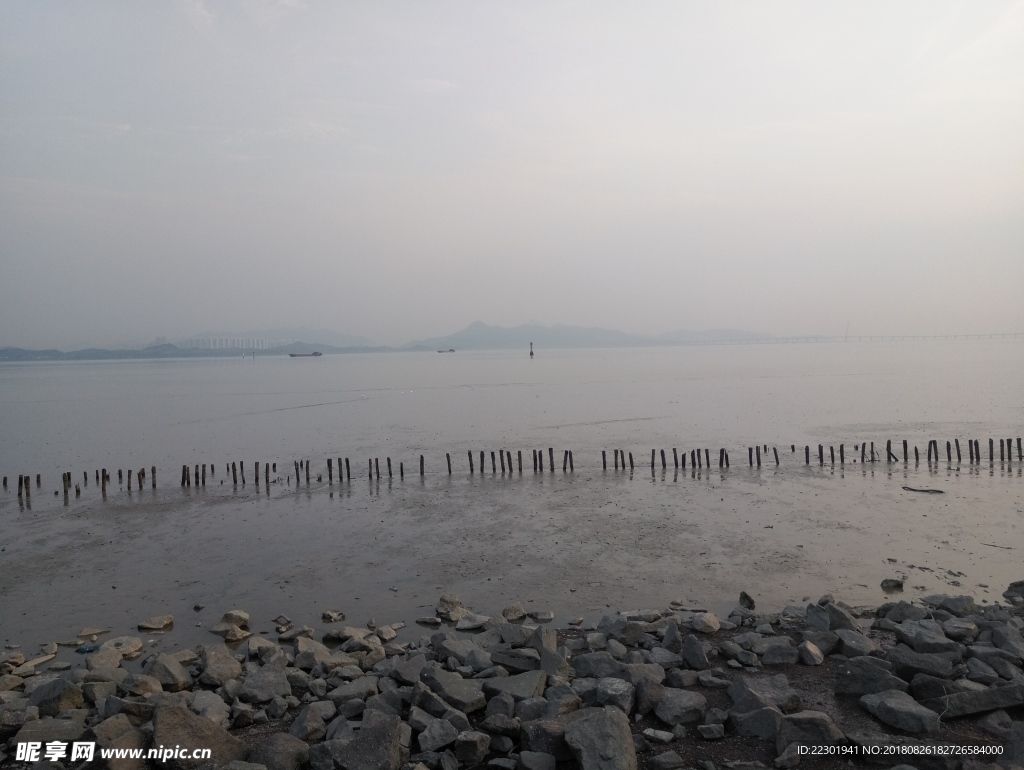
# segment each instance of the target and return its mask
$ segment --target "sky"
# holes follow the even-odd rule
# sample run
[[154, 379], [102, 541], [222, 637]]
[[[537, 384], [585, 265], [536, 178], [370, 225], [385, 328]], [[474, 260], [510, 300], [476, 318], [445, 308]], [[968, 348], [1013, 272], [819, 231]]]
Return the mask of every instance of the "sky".
[[728, 327], [772, 334], [937, 334], [1024, 331], [1024, 2], [510, 2], [276, 2], [269, 0], [96, 1], [0, 4], [0, 345], [60, 348], [263, 328], [302, 326], [337, 330], [389, 344], [452, 332], [476, 320], [507, 326], [533, 321], [607, 327], [640, 333]]

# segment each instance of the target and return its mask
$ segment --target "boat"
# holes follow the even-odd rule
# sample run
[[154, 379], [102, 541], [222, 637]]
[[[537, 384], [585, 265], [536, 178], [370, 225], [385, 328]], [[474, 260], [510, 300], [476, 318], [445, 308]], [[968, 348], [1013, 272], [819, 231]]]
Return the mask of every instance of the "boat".
[[436, 352], [441, 353], [454, 353], [455, 349], [453, 348], [449, 348], [451, 349], [443, 350], [439, 350]]
[[290, 353], [289, 356], [292, 357], [321, 357], [323, 353], [319, 352], [313, 352], [311, 353]]

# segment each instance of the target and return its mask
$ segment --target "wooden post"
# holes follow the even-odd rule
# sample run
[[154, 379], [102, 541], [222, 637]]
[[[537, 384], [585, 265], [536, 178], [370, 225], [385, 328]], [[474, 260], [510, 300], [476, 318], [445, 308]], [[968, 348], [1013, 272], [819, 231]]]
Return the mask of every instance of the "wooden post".
[[750, 467], [753, 467], [754, 463], [753, 458], [753, 447], [748, 447], [748, 462]]
[[720, 448], [719, 459], [719, 468], [725, 467], [724, 466], [724, 460], [725, 452], [724, 448]]
[[[727, 450], [725, 450], [725, 465], [726, 469], [729, 469], [730, 465], [730, 463], [729, 454]], [[776, 457], [777, 455], [777, 449], [776, 451]]]
[[863, 464], [865, 461], [866, 444], [862, 441], [860, 446], [861, 456], [861, 463]]
[[795, 453], [795, 444], [791, 444], [791, 453]]
[[[232, 461], [231, 468], [232, 476], [234, 485], [237, 485], [237, 470], [236, 463]], [[298, 471], [296, 468], [296, 474], [298, 477]]]
[[809, 451], [809, 445], [805, 445], [805, 465], [809, 465], [809, 460], [810, 456]]
[[[205, 482], [206, 476], [206, 464], [202, 464], [202, 486], [205, 486], [206, 480]], [[258, 466], [257, 468], [257, 480], [258, 478]]]
[[686, 464], [687, 454], [685, 450], [681, 453], [681, 469], [685, 471], [686, 468]]
[[380, 477], [379, 458], [374, 458], [374, 465], [375, 477], [379, 482]]
[[532, 452], [533, 472], [536, 473], [537, 471], [537, 453], [536, 449], [533, 449]]
[[[264, 463], [264, 470], [265, 486], [269, 487], [270, 463]], [[341, 481], [341, 465], [339, 459], [339, 464], [338, 468], [339, 472], [339, 484]]]
[[663, 470], [667, 468], [666, 454], [664, 449], [663, 448], [660, 452]]
[[634, 462], [632, 452], [630, 452], [629, 455], [630, 470], [633, 471], [634, 469]]
[[839, 447], [840, 455], [840, 464], [843, 465], [845, 464], [845, 455], [844, 444], [840, 444], [840, 449]]
[[572, 450], [569, 450], [568, 455], [569, 463], [569, 467], [570, 473], [574, 473], [574, 465], [573, 454]]
[[499, 454], [501, 470], [502, 474], [504, 475], [506, 471], [505, 465], [505, 461], [504, 450], [499, 450], [498, 454]]
[[480, 450], [479, 457], [480, 464], [481, 470], [481, 474], [485, 474], [485, 452]]
[[1024, 452], [1022, 452], [1022, 438], [1017, 436], [1016, 443], [1017, 441], [1018, 460], [1019, 462], [1024, 461]]
[[[119, 485], [123, 483], [123, 471], [119, 467], [118, 472], [118, 481]], [[39, 476], [37, 473], [37, 486], [39, 486]]]
[[876, 460], [876, 458], [874, 444], [873, 440], [870, 444], [870, 459], [873, 464]]
[[388, 474], [388, 478], [393, 478], [392, 467], [391, 459], [392, 458], [388, 457], [386, 458]]
[[678, 449], [674, 447], [673, 448], [674, 468], [679, 469], [679, 462]]
[[755, 453], [757, 467], [761, 467], [761, 446], [757, 445]]
[[474, 472], [474, 464], [473, 459], [472, 450], [468, 450], [467, 455], [468, 453], [469, 467], [471, 476]]
[[951, 463], [952, 459], [951, 442], [947, 440], [946, 444], [947, 454], [947, 462]]
[[[276, 462], [274, 462], [272, 466], [272, 470], [275, 474], [277, 473], [276, 466]], [[211, 467], [212, 469], [212, 466]]]
[[400, 473], [400, 479], [404, 479], [404, 463], [400, 461], [399, 465]]
[[563, 473], [567, 472], [568, 464], [568, 451], [563, 449]]
[[[298, 460], [293, 460], [294, 467], [295, 471], [296, 481], [296, 486], [298, 486], [300, 482], [300, 468]], [[371, 479], [372, 477], [372, 465], [371, 467]]]
[[891, 440], [887, 440], [886, 443], [887, 462], [891, 462], [894, 456], [891, 451]]
[[[345, 457], [346, 480], [348, 481], [352, 480], [351, 479], [349, 458]], [[276, 463], [275, 465], [275, 471], [276, 469]]]
[[703, 460], [701, 450], [697, 449], [696, 451], [697, 465], [698, 468], [703, 468]]
[[[332, 457], [327, 459], [327, 464], [329, 480], [329, 485], [333, 485], [333, 461]], [[257, 464], [256, 475], [258, 480], [259, 473], [258, 463]]]
[[[180, 482], [182, 487], [184, 487], [186, 482], [187, 465], [183, 465], [181, 472], [181, 480]], [[106, 473], [104, 468], [103, 475], [103, 485], [105, 488], [105, 477]]]
[[698, 465], [698, 456], [696, 450], [691, 450], [691, 469], [696, 469]]
[[497, 470], [495, 452], [491, 450], [490, 456], [492, 467], [492, 474], [496, 474]]
[[192, 486], [191, 469], [186, 465], [186, 486], [190, 487]]
[[824, 463], [823, 445], [819, 444], [818, 447], [819, 465], [823, 467]]
[[904, 439], [902, 443], [903, 445], [903, 460], [905, 464], [908, 462], [908, 441]]
[[425, 462], [424, 455], [421, 454], [419, 459], [420, 469], [420, 474], [422, 478], [425, 474]]
[[[310, 482], [310, 474], [309, 461], [305, 459], [304, 463], [305, 477], [306, 485], [308, 486]], [[244, 473], [243, 475], [243, 485], [244, 483]], [[378, 479], [379, 477], [379, 471], [378, 473]]]
[[710, 468], [710, 453], [709, 455], [710, 450], [706, 447], [704, 451], [705, 457], [705, 463], [708, 468]]
[[543, 473], [544, 469], [543, 462], [543, 450], [537, 450], [538, 466], [540, 472]]
[[603, 470], [607, 471], [607, 463], [606, 450], [602, 450], [602, 466]]
[[452, 475], [451, 457], [449, 452], [448, 454], [446, 451], [446, 458], [448, 470], [448, 475]]
[[368, 477], [371, 482], [373, 478], [373, 460], [368, 458]]
[[777, 447], [773, 447], [772, 450], [774, 454], [774, 459], [777, 466], [779, 465], [779, 460]]
[[523, 471], [522, 450], [517, 450], [517, 457], [518, 471], [521, 476]]
[[549, 462], [550, 472], [554, 473], [555, 469], [555, 465], [553, 453], [553, 448], [549, 447], [548, 449], [549, 457]]
[[1005, 440], [1001, 439], [999, 440], [1000, 444], [1000, 460], [1002, 463], [1005, 459], [1004, 452], [1004, 441]]
[[994, 462], [994, 443], [992, 437], [989, 440], [989, 446], [990, 464]]
[[917, 446], [915, 444], [914, 450], [915, 460], [915, 464], [919, 464], [919, 451]]
[[1007, 462], [1012, 464], [1012, 439], [1007, 437], [1006, 442]]
[[972, 440], [968, 439], [967, 442], [969, 450], [969, 463], [973, 465], [974, 463], [974, 445]]
[[651, 466], [652, 472], [655, 468], [656, 450], [652, 448], [651, 455]]

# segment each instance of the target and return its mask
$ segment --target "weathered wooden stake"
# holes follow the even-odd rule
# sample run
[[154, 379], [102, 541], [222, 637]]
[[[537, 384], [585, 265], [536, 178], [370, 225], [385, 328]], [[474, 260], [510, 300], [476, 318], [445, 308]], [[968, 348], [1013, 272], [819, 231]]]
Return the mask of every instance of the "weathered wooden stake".
[[992, 437], [989, 440], [989, 446], [990, 464], [994, 462], [994, 443]]
[[809, 465], [809, 460], [810, 456], [809, 452], [810, 450], [809, 445], [805, 445], [805, 465]]
[[634, 462], [632, 452], [629, 452], [629, 458], [630, 470], [633, 471], [634, 469]]
[[969, 463], [974, 465], [974, 444], [972, 440], [968, 439], [967, 442], [969, 450]]
[[660, 452], [663, 470], [667, 468], [666, 454], [664, 449], [663, 448]]
[[1022, 437], [1018, 437], [1016, 440], [1017, 443], [1018, 459], [1019, 462], [1024, 461], [1024, 452], [1022, 452]]
[[904, 439], [902, 442], [903, 446], [903, 459], [904, 463], [908, 463], [908, 441]]
[[492, 474], [496, 474], [497, 470], [495, 452], [491, 450], [490, 455], [492, 470]]
[[404, 463], [400, 461], [399, 465], [400, 473], [400, 479], [404, 479]]
[[720, 448], [719, 459], [719, 468], [725, 467], [724, 466], [724, 460], [725, 452], [724, 448]]
[[502, 474], [504, 475], [506, 471], [505, 464], [505, 459], [504, 450], [499, 450], [498, 454], [499, 454], [501, 470]]
[[919, 464], [919, 451], [917, 446], [915, 444], [914, 450], [915, 460], [915, 464]]
[[[345, 465], [346, 475], [346, 481], [350, 481], [351, 479], [349, 458], [346, 457], [344, 461]], [[275, 465], [275, 472], [276, 470], [276, 463]]]
[[[327, 459], [327, 464], [329, 480], [329, 485], [333, 485], [333, 461], [332, 457]], [[257, 480], [259, 475], [258, 462], [256, 472]]]
[[830, 463], [834, 468], [835, 462], [835, 455], [834, 448], [831, 444], [829, 448], [830, 450]]
[[568, 455], [569, 463], [569, 467], [570, 473], [574, 473], [574, 467], [573, 452], [569, 449]]
[[421, 454], [419, 459], [420, 469], [420, 474], [422, 478], [425, 474], [425, 460], [424, 455]]
[[[128, 491], [132, 491], [132, 470], [128, 468], [127, 475], [127, 487]], [[66, 479], [65, 486], [65, 493], [70, 486], [70, 479]]]
[[844, 444], [840, 444], [839, 450], [840, 452], [840, 464], [843, 465], [845, 464], [845, 455]]
[[861, 458], [860, 458], [862, 465], [865, 461], [866, 453], [866, 443], [861, 442], [860, 448], [861, 454]]
[[[474, 472], [474, 463], [473, 459], [472, 450], [468, 450], [468, 455], [470, 474], [472, 475]], [[535, 457], [534, 460], [535, 462]]]
[[711, 467], [710, 462], [710, 450], [706, 447], [704, 451], [705, 459], [705, 463], [708, 468], [710, 468]]
[[[233, 482], [234, 485], [237, 485], [238, 478], [237, 477], [237, 470], [236, 463], [232, 461], [231, 466], [231, 470]], [[298, 478], [298, 471], [296, 468], [296, 474]]]
[[754, 467], [753, 452], [753, 447], [748, 447], [748, 463], [750, 467]]
[[446, 458], [448, 471], [448, 475], [452, 475], [452, 473], [451, 458], [450, 453], [446, 453]]
[[673, 447], [674, 468], [679, 469], [679, 457], [677, 448]]
[[951, 463], [952, 459], [951, 442], [947, 440], [946, 444], [947, 454], [947, 462]]
[[773, 447], [772, 449], [774, 456], [775, 463], [778, 467], [779, 463], [779, 459], [777, 447]]
[[757, 467], [761, 467], [761, 447], [762, 446], [758, 445], [755, 452], [756, 462]]
[[1004, 440], [1000, 438], [1000, 444], [999, 442], [1000, 450], [1000, 460], [1002, 463], [1005, 459], [1004, 452]]
[[555, 464], [553, 452], [553, 448], [549, 447], [548, 449], [549, 457], [549, 464], [550, 472], [555, 473]]
[[386, 460], [387, 462], [388, 478], [392, 478], [393, 477], [392, 468], [391, 458], [387, 456]]
[[[264, 463], [264, 472], [265, 486], [269, 488], [270, 463]], [[341, 465], [339, 459], [339, 484], [341, 481]]]
[[603, 470], [607, 470], [607, 463], [606, 450], [602, 450], [602, 466]]
[[[181, 473], [181, 486], [183, 487], [185, 486], [187, 469], [187, 465], [183, 465]], [[104, 477], [103, 481], [105, 482], [105, 470], [104, 471]], [[103, 484], [105, 487], [105, 483]]]
[[652, 471], [653, 471], [655, 467], [656, 451], [657, 450], [653, 449], [651, 451], [651, 467]]
[[[202, 486], [205, 486], [206, 480], [206, 471], [207, 465], [203, 463], [202, 468]], [[258, 465], [257, 467], [257, 480], [258, 478]]]
[[1007, 462], [1012, 464], [1012, 439], [1007, 437], [1006, 442]]
[[481, 474], [485, 474], [485, 452], [480, 450], [479, 457], [480, 464], [481, 470]]
[[372, 459], [368, 459], [368, 475], [370, 482], [373, 478], [373, 463]]
[[[310, 481], [310, 475], [309, 460], [304, 461], [305, 478], [307, 486], [309, 485]], [[244, 483], [244, 473], [243, 475], [243, 485]], [[379, 472], [378, 477], [379, 479]]]
[[[294, 467], [295, 471], [296, 481], [296, 486], [298, 486], [300, 477], [300, 470], [299, 461], [293, 460]], [[372, 477], [372, 464], [371, 466], [371, 479]]]
[[702, 453], [700, 449], [696, 449], [697, 468], [703, 468], [703, 462]]
[[276, 464], [276, 462], [274, 462], [272, 466], [272, 469], [275, 474], [277, 473]]
[[567, 472], [568, 464], [568, 451], [563, 449], [563, 473]]
[[[728, 451], [725, 451], [725, 464], [727, 470], [730, 466], [730, 462], [729, 455]], [[776, 457], [777, 455], [777, 450], [776, 452]], [[685, 455], [684, 458], [685, 460]]]
[[539, 472], [543, 473], [544, 469], [543, 462], [543, 450], [537, 450], [538, 466]]
[[533, 472], [536, 473], [537, 471], [537, 453], [536, 449], [533, 449], [532, 452]]
[[697, 455], [696, 450], [691, 450], [690, 454], [691, 458], [691, 468], [694, 469], [698, 466], [698, 459]]

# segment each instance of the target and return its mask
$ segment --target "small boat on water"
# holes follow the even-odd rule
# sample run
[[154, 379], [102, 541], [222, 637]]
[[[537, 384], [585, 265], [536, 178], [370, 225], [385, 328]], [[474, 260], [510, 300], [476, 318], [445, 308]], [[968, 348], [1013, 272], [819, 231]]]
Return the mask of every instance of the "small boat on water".
[[292, 357], [321, 357], [323, 353], [319, 352], [313, 352], [311, 353], [290, 353], [289, 356]]
[[441, 353], [454, 353], [456, 349], [452, 348], [451, 349], [445, 350], [439, 350], [436, 352]]

